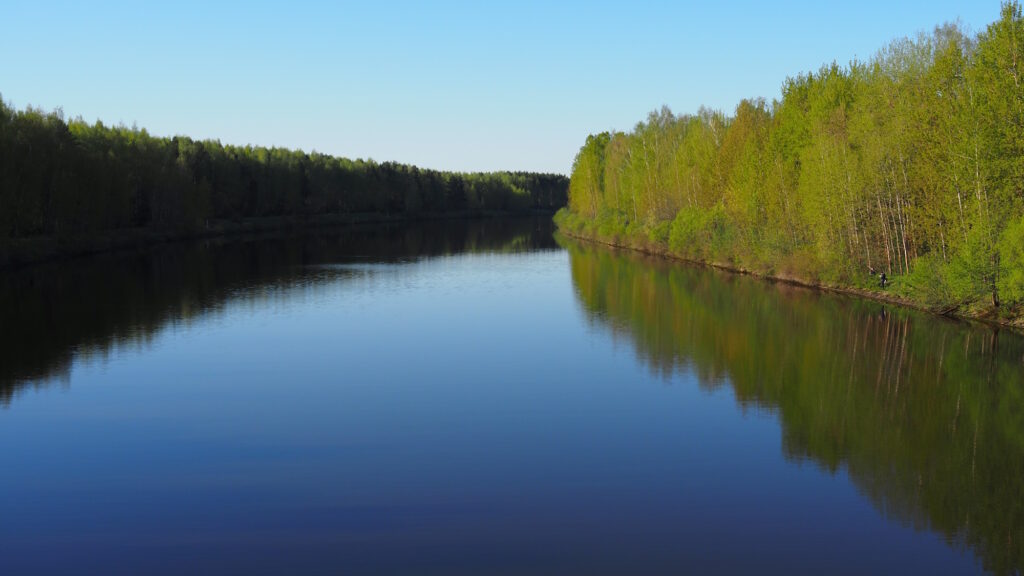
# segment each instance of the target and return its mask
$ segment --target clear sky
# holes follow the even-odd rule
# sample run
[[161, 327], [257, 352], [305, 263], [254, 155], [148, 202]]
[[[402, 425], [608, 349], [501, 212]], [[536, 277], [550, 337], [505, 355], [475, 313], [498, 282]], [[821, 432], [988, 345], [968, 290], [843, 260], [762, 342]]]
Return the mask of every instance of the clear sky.
[[869, 58], [887, 42], [958, 19], [971, 31], [981, 30], [999, 15], [998, 1], [775, 2], [511, 1], [222, 2], [185, 0], [158, 2], [0, 0], [0, 95], [14, 106], [62, 107], [68, 116], [144, 127], [154, 134], [220, 139], [223, 143], [272, 145], [449, 170], [529, 170], [567, 173], [585, 135], [609, 129], [627, 130], [665, 103], [678, 113], [696, 111], [702, 104], [731, 112], [742, 97], [778, 98], [784, 78], [830, 63]]

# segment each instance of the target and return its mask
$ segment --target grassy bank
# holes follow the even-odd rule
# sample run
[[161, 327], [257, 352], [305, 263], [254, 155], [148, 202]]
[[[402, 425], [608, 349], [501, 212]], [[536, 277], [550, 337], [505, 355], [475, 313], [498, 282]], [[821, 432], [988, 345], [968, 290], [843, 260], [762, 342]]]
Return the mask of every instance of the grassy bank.
[[976, 320], [1024, 330], [1024, 307], [1019, 303], [1012, 306], [993, 307], [982, 302], [953, 306], [931, 304], [914, 296], [914, 287], [900, 274], [888, 279], [889, 284], [883, 289], [875, 275], [866, 274], [857, 282], [846, 283], [802, 273], [798, 264], [779, 267], [749, 267], [731, 260], [696, 259], [671, 248], [666, 238], [660, 237], [658, 231], [630, 225], [608, 219], [594, 220], [582, 217], [564, 208], [553, 217], [559, 232], [575, 239], [602, 244], [610, 247], [637, 251], [695, 265], [707, 266], [726, 271], [813, 288], [848, 294], [897, 305], [909, 307], [941, 315], [970, 320]]

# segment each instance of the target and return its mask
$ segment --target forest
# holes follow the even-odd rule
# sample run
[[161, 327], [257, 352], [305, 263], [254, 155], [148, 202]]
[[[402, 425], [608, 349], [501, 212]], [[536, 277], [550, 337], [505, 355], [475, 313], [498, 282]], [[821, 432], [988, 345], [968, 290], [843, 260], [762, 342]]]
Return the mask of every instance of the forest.
[[470, 173], [441, 172], [398, 163], [348, 159], [281, 148], [224, 145], [217, 141], [200, 141], [181, 136], [157, 137], [142, 129], [83, 122], [81, 118], [66, 121], [61, 111], [46, 112], [33, 108], [17, 110], [0, 100], [0, 241], [41, 236], [56, 237], [132, 228], [190, 231], [205, 229], [213, 221], [237, 221], [248, 218], [317, 216], [327, 214], [381, 214], [408, 218], [424, 215], [504, 213], [557, 209], [567, 203], [568, 180], [564, 175], [520, 172]]
[[869, 60], [823, 66], [820, 70], [785, 79], [779, 100], [750, 99], [740, 102], [731, 116], [705, 107], [694, 114], [675, 115], [665, 106], [627, 132], [606, 132], [588, 137], [573, 163], [568, 208], [555, 216], [561, 229], [567, 233], [763, 274], [818, 284], [880, 290], [879, 274], [885, 273], [892, 284], [885, 290], [940, 312], [1003, 318], [1019, 316], [1024, 295], [1024, 20], [1019, 2], [1003, 3], [999, 19], [975, 35], [947, 23], [928, 33], [894, 41]]

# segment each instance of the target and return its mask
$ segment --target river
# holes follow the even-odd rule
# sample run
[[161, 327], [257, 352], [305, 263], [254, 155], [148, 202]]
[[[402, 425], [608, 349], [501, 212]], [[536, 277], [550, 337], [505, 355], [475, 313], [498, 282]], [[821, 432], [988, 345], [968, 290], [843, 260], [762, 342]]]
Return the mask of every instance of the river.
[[357, 227], [339, 231], [178, 244], [26, 268], [0, 275], [0, 574], [666, 574], [670, 573], [1019, 574], [1024, 567], [1024, 338], [1015, 333], [851, 298], [623, 253], [555, 237], [544, 219], [498, 219]]

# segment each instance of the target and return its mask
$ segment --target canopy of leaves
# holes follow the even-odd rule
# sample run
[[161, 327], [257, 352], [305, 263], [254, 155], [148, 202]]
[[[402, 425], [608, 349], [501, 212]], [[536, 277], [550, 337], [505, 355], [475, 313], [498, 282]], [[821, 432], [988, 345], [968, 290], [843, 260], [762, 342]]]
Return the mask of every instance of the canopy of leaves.
[[218, 141], [196, 141], [186, 137], [154, 137], [142, 129], [89, 124], [79, 119], [65, 121], [61, 111], [46, 113], [37, 109], [15, 110], [0, 100], [0, 240], [39, 235], [59, 236], [133, 227], [194, 229], [213, 219], [235, 220], [253, 217], [298, 216], [376, 212], [388, 214], [518, 212], [534, 209], [554, 210], [567, 203], [568, 179], [562, 175], [519, 172], [473, 173], [440, 172], [397, 163], [355, 160], [279, 148], [223, 145]]
[[875, 285], [880, 271], [895, 279], [897, 292], [941, 308], [976, 305], [1010, 308], [1023, 299], [1020, 219], [1024, 217], [1024, 19], [1018, 2], [1003, 4], [999, 19], [973, 38], [949, 23], [929, 34], [893, 42], [868, 62], [824, 66], [819, 71], [786, 79], [780, 101], [743, 100], [731, 117], [709, 110], [677, 117], [665, 107], [627, 133], [607, 133], [590, 137], [578, 154], [571, 177], [569, 207], [572, 217], [560, 222], [629, 243], [653, 243], [680, 256], [786, 276], [864, 287]]

